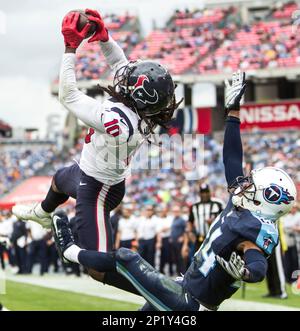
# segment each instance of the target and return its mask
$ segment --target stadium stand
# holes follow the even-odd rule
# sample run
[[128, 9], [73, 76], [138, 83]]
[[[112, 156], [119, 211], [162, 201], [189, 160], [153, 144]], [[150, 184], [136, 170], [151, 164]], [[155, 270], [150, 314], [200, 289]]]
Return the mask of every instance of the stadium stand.
[[195, 11], [194, 13], [177, 11], [171, 19], [166, 29], [157, 30], [153, 32], [134, 48], [130, 56], [131, 60], [153, 58], [158, 60], [164, 65], [174, 74], [181, 74], [188, 71], [201, 59], [217, 48], [220, 43], [222, 43], [231, 32], [232, 26], [230, 25], [225, 28], [218, 28], [218, 25], [223, 22], [224, 18], [229, 14], [229, 10], [223, 10], [218, 9], [214, 10]]
[[[231, 7], [224, 9], [207, 9], [191, 11], [187, 10], [183, 11], [176, 10], [170, 19], [166, 28], [154, 30], [150, 34], [140, 41], [140, 36], [138, 28], [133, 34], [131, 28], [136, 22], [136, 17], [127, 15], [123, 16], [117, 16], [113, 15], [107, 16], [108, 25], [112, 31], [112, 35], [120, 44], [131, 60], [152, 58], [158, 60], [163, 64], [174, 74], [204, 73], [211, 74], [222, 72], [232, 72], [239, 67], [246, 70], [266, 68], [287, 67], [300, 66], [300, 53], [298, 45], [300, 40], [299, 34], [294, 34], [291, 21], [292, 13], [299, 7], [295, 2], [291, 2], [270, 10], [265, 19], [260, 21], [254, 21], [248, 25], [243, 25], [237, 8]], [[97, 43], [90, 44], [86, 43], [78, 54], [77, 73], [79, 79], [97, 79], [101, 76], [108, 74], [107, 66]]]
[[8, 147], [0, 147], [1, 152], [0, 155], [0, 196], [5, 193], [9, 192], [15, 185], [25, 179], [35, 175], [44, 167], [49, 163], [51, 163], [55, 160], [57, 156], [55, 147], [46, 147], [43, 145], [27, 148], [13, 145], [14, 146]]
[[299, 43], [299, 36], [292, 32], [292, 26], [290, 23], [275, 21], [270, 22], [261, 22], [255, 23], [251, 26], [245, 26], [235, 34], [234, 39], [227, 39], [220, 48], [217, 49], [213, 57], [208, 57], [199, 64], [199, 72], [207, 72], [233, 71], [239, 68], [246, 70], [253, 69], [284, 67], [289, 67], [299, 65], [299, 50], [297, 46]]
[[[190, 170], [183, 168], [178, 171], [174, 168], [164, 169], [164, 160], [161, 160], [162, 166], [160, 171], [154, 170], [134, 170], [131, 184], [128, 185], [127, 198], [130, 198], [131, 202], [135, 201], [141, 206], [147, 203], [168, 203], [172, 200], [181, 204], [190, 204], [195, 202], [198, 198], [198, 194], [199, 180], [188, 180], [191, 174]], [[265, 166], [276, 166], [285, 169], [300, 185], [300, 159], [297, 157], [300, 146], [300, 131], [294, 132], [281, 132], [275, 135], [271, 132], [269, 133], [243, 134], [245, 169], [248, 171], [253, 168], [259, 168]], [[205, 136], [205, 143], [203, 176], [200, 182], [205, 182], [209, 184], [216, 197], [225, 200], [228, 198], [226, 187], [222, 157], [222, 138], [214, 138], [210, 136]], [[150, 150], [152, 166], [160, 163], [159, 157], [167, 156], [170, 151], [166, 150], [157, 156], [153, 155], [153, 150]], [[171, 153], [175, 153], [174, 159], [184, 158], [180, 149], [176, 152], [176, 145]], [[145, 169], [145, 165], [140, 163], [138, 167]], [[188, 159], [193, 156], [185, 156]], [[145, 158], [145, 162], [150, 161]], [[166, 158], [166, 162], [170, 161]], [[132, 168], [139, 168], [135, 166]]]
[[295, 1], [290, 1], [289, 3], [285, 4], [282, 5], [275, 9], [272, 15], [273, 18], [278, 19], [290, 19], [292, 16], [293, 12], [300, 8], [299, 7]]
[[[140, 158], [138, 154], [133, 167], [132, 175], [128, 181], [126, 196], [124, 200], [125, 205], [129, 204], [134, 206], [134, 217], [140, 217], [147, 205], [152, 205], [156, 207], [166, 206], [170, 207], [176, 205], [181, 206], [184, 218], [186, 217], [185, 208], [199, 200], [199, 188], [201, 183], [209, 183], [213, 196], [227, 202], [228, 196], [226, 189], [222, 159], [222, 141], [221, 137], [206, 136], [204, 143], [205, 150], [201, 152], [204, 156], [204, 176], [199, 180], [190, 180], [191, 170], [184, 167], [180, 169], [166, 166], [170, 160], [183, 158], [181, 146], [176, 144], [169, 150], [167, 145], [162, 144], [163, 152], [157, 153], [154, 148], [148, 150], [148, 158]], [[281, 167], [290, 173], [299, 185], [300, 181], [300, 161], [298, 155], [300, 144], [300, 131], [291, 132], [267, 133], [243, 134], [245, 169], [254, 168], [270, 165]], [[78, 140], [73, 149], [64, 153], [60, 153], [53, 148], [47, 149], [36, 148], [34, 152], [26, 151], [13, 153], [9, 151], [2, 153], [0, 158], [1, 166], [0, 175], [1, 179], [0, 194], [7, 190], [26, 178], [37, 175], [53, 175], [55, 169], [73, 163], [72, 159], [79, 159], [85, 133], [84, 128]], [[191, 159], [197, 144], [185, 157]], [[154, 166], [153, 169], [146, 169], [145, 162]], [[0, 212], [0, 217], [6, 218], [6, 212]], [[71, 216], [75, 213], [71, 209], [67, 209]], [[25, 260], [30, 257], [24, 255]]]
[[[92, 43], [85, 43], [77, 53], [76, 71], [78, 80], [98, 79], [104, 75], [108, 69], [105, 59], [102, 54], [98, 42]], [[128, 15], [119, 16], [111, 14], [104, 17], [107, 27], [115, 40], [117, 41], [125, 52], [129, 52], [135, 44], [139, 41], [139, 36], [138, 32], [134, 32], [137, 21], [136, 17]]]

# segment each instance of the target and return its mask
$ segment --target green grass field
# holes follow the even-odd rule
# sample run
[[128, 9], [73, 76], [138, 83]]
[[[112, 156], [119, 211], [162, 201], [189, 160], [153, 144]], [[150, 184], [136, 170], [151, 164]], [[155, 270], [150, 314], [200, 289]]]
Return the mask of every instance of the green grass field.
[[[95, 311], [135, 311], [141, 306], [125, 302], [106, 299], [93, 296], [79, 294], [65, 291], [50, 289], [43, 287], [30, 285], [11, 281], [7, 281], [6, 295], [0, 295], [0, 302], [10, 310], [41, 311], [63, 311], [67, 310], [74, 311], [86, 310]], [[289, 296], [289, 298], [285, 300], [271, 299], [265, 299], [261, 297], [266, 293], [266, 285], [264, 282], [259, 284], [247, 284], [246, 289], [246, 295], [245, 300], [272, 304], [276, 304], [300, 308], [300, 296], [292, 294], [290, 287], [287, 288]], [[241, 300], [242, 296], [241, 290], [235, 294], [234, 298]]]
[[[265, 303], [272, 304], [282, 305], [292, 307], [300, 308], [300, 295], [297, 295], [293, 294], [291, 290], [291, 286], [287, 285], [286, 289], [288, 294], [288, 298], [286, 299], [281, 299], [283, 300], [277, 299], [263, 298], [263, 297], [267, 292], [267, 287], [265, 282], [260, 283], [252, 284], [247, 284], [246, 287], [246, 291], [245, 300]], [[242, 292], [240, 289], [233, 297], [233, 298], [241, 300], [242, 298]]]
[[6, 286], [6, 295], [0, 295], [0, 301], [4, 306], [10, 310], [41, 311], [78, 311], [82, 310], [95, 311], [119, 311], [136, 310], [141, 306], [130, 303], [100, 298], [93, 296], [79, 294], [65, 291], [50, 289], [43, 287], [7, 281]]

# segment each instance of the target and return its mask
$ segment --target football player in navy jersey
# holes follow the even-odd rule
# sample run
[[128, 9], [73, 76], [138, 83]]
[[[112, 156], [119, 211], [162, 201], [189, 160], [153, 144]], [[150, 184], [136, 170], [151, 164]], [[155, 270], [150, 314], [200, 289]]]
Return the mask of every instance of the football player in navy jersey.
[[151, 266], [136, 253], [124, 248], [108, 253], [102, 253], [84, 250], [75, 245], [69, 230], [67, 217], [62, 214], [56, 214], [53, 218], [53, 227], [58, 249], [65, 259], [79, 263], [86, 267], [105, 272], [116, 272], [124, 276], [147, 301], [142, 310], [178, 311], [217, 310], [220, 304], [226, 299], [231, 297], [239, 288], [241, 281], [253, 283], [262, 281], [266, 275], [267, 267], [267, 258], [278, 243], [278, 233], [276, 221], [283, 215], [288, 213], [296, 200], [296, 189], [292, 180], [283, 170], [273, 167], [268, 167], [252, 170], [248, 176], [244, 176], [242, 167], [243, 153], [240, 132], [240, 122], [239, 115], [240, 101], [245, 91], [246, 86], [244, 73], [238, 72], [233, 74], [231, 85], [226, 81], [225, 106], [228, 115], [226, 121], [223, 155], [226, 179], [230, 196], [227, 206], [211, 225], [209, 232], [201, 247], [196, 253], [190, 266], [182, 279], [173, 280], [161, 274]]

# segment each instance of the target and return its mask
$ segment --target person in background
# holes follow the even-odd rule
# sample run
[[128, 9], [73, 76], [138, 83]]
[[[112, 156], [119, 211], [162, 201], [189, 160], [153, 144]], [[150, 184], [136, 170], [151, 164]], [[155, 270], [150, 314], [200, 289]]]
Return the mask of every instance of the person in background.
[[268, 293], [262, 297], [264, 298], [287, 299], [288, 295], [286, 291], [286, 281], [283, 264], [282, 241], [282, 237], [283, 233], [280, 230], [281, 226], [280, 221], [282, 220], [278, 220], [279, 236], [279, 241], [278, 245], [274, 248], [273, 252], [270, 256], [267, 261], [268, 265], [266, 279]]
[[47, 231], [40, 225], [34, 222], [29, 221], [27, 224], [28, 236], [31, 240], [27, 247], [28, 255], [27, 263], [28, 263], [27, 271], [31, 274], [33, 267], [36, 262], [39, 262], [40, 266], [40, 275], [42, 276], [47, 270], [47, 246], [45, 238]]
[[176, 271], [178, 275], [179, 275], [183, 274], [186, 270], [185, 271], [184, 261], [182, 255], [181, 256], [183, 242], [184, 240], [184, 235], [186, 226], [186, 222], [185, 221], [182, 217], [181, 215], [182, 213], [181, 209], [179, 205], [175, 205], [172, 209], [173, 220], [172, 223], [170, 237], [172, 257], [174, 262], [176, 266]]
[[113, 240], [114, 244], [116, 242], [116, 238], [118, 230], [119, 220], [122, 214], [122, 204], [119, 204], [119, 207], [118, 205], [114, 211], [113, 209], [110, 219], [111, 226], [112, 228]]
[[138, 253], [150, 264], [154, 267], [155, 255], [155, 249], [157, 230], [157, 219], [155, 215], [153, 205], [147, 205], [140, 218], [137, 223], [137, 233], [138, 249]]
[[183, 205], [182, 208], [182, 216], [185, 221], [188, 221], [190, 216], [190, 209], [188, 205]]
[[[75, 242], [79, 243], [79, 239], [77, 227], [77, 223], [75, 214], [74, 213], [70, 219], [70, 226]], [[81, 269], [79, 265], [74, 263], [69, 264], [71, 265], [65, 265], [65, 268], [67, 272], [67, 274], [73, 274], [77, 276], [78, 277], [80, 277], [81, 273]]]
[[132, 249], [132, 242], [136, 239], [137, 221], [135, 217], [133, 215], [133, 205], [128, 203], [122, 206], [122, 213], [119, 220], [118, 225], [118, 229], [116, 237], [116, 249], [123, 247], [130, 249]]
[[27, 272], [27, 252], [26, 248], [27, 244], [27, 231], [26, 226], [24, 222], [20, 220], [17, 220], [13, 225], [13, 230], [11, 238], [11, 240], [15, 252], [16, 264], [18, 268], [18, 274], [26, 274]]
[[54, 273], [57, 273], [59, 270], [59, 265], [58, 263], [59, 257], [56, 249], [54, 240], [51, 231], [47, 231], [45, 238], [47, 249], [47, 266], [46, 268], [47, 272], [48, 272], [51, 265], [53, 265], [54, 269]]
[[157, 214], [158, 226], [158, 238], [156, 247], [160, 250], [160, 257], [159, 270], [161, 273], [165, 273], [165, 266], [168, 265], [169, 276], [173, 276], [173, 268], [171, 254], [171, 246], [170, 242], [171, 228], [173, 220], [172, 216], [168, 214], [168, 207], [165, 205], [161, 205], [157, 211], [158, 215]]
[[186, 264], [186, 269], [189, 267], [192, 262], [192, 259], [194, 255], [196, 252], [197, 240], [197, 236], [195, 230], [195, 229], [190, 222], [186, 222], [186, 226], [185, 239], [185, 241], [187, 236], [188, 245], [188, 249], [186, 251], [186, 247], [183, 247], [182, 250], [182, 256], [184, 260], [185, 266]]
[[[197, 238], [195, 250], [199, 249], [207, 234], [210, 226], [217, 216], [223, 211], [224, 205], [223, 201], [211, 197], [210, 187], [206, 184], [202, 184], [200, 187], [200, 201], [196, 203], [191, 206], [190, 211], [188, 222], [190, 222], [195, 231]], [[189, 241], [187, 236], [185, 236], [184, 241], [182, 254], [186, 259], [189, 254]]]
[[284, 230], [287, 246], [287, 250], [285, 253], [284, 257], [285, 275], [288, 283], [293, 283], [294, 280], [292, 275], [294, 271], [299, 269], [298, 255], [297, 246], [297, 237], [300, 233], [300, 215], [299, 208], [295, 205], [292, 209], [290, 213], [283, 217], [282, 221], [283, 223]]
[[4, 256], [5, 252], [8, 256], [10, 265], [14, 265], [10, 244], [10, 240], [13, 230], [13, 224], [15, 220], [13, 217], [11, 217], [10, 213], [6, 212], [3, 211], [0, 215], [0, 254], [1, 266], [3, 270], [5, 269], [5, 265]]
[[7, 247], [9, 240], [7, 237], [1, 237], [0, 235], [0, 260], [1, 264], [0, 265], [3, 271], [4, 269], [5, 271], [5, 255], [4, 255], [7, 249]]

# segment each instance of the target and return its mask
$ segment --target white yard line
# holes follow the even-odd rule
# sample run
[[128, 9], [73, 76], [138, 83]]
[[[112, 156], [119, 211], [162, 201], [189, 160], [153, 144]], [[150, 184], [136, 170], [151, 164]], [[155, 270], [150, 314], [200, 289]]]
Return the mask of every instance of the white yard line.
[[[81, 276], [80, 278], [72, 276], [58, 275], [49, 275], [41, 277], [33, 275], [25, 276], [17, 275], [19, 276], [11, 275], [7, 275], [6, 279], [12, 281], [54, 289], [63, 290], [71, 292], [94, 296], [114, 300], [123, 301], [136, 304], [141, 305], [146, 301], [143, 298], [115, 288], [114, 287], [102, 284], [93, 280], [87, 276]], [[232, 299], [225, 301], [219, 310], [247, 311], [245, 310], [256, 311], [300, 311], [300, 309], [279, 305]]]
[[69, 275], [70, 276], [60, 275], [48, 275], [44, 277], [29, 275], [23, 276], [19, 275], [17, 276], [9, 275], [5, 278], [12, 281], [54, 289], [62, 290], [77, 293], [115, 300], [138, 304], [142, 305], [145, 301], [144, 299], [138, 296], [118, 289], [108, 285], [104, 285], [91, 279], [90, 277], [86, 276], [77, 277]]

